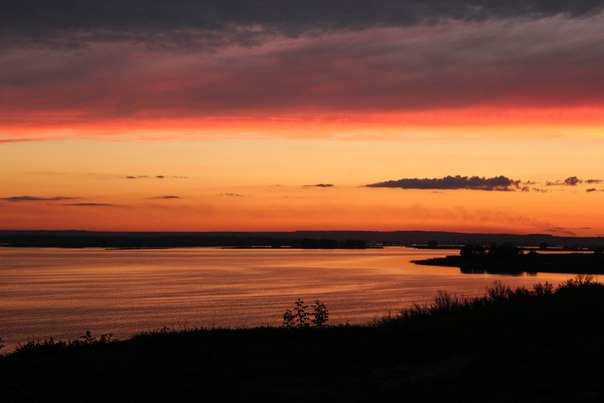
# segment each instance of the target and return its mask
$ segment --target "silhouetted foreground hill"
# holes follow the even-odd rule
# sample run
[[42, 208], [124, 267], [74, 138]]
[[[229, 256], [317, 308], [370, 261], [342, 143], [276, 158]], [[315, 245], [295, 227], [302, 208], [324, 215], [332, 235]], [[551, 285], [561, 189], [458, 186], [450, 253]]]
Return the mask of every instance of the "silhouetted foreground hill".
[[0, 245], [23, 247], [108, 247], [112, 248], [151, 247], [184, 247], [207, 246], [250, 247], [256, 246], [275, 247], [296, 247], [323, 248], [348, 247], [357, 248], [366, 245], [409, 245], [416, 244], [437, 246], [441, 245], [455, 245], [459, 246], [470, 243], [484, 244], [509, 242], [516, 245], [531, 246], [546, 244], [550, 246], [591, 247], [604, 245], [604, 238], [558, 237], [545, 234], [518, 235], [514, 234], [482, 234], [424, 231], [395, 231], [391, 232], [371, 231], [305, 231], [283, 232], [104, 232], [82, 231], [0, 231]]
[[4, 402], [49, 401], [173, 401], [244, 402], [248, 401], [303, 402], [386, 402], [431, 401], [487, 402], [604, 401], [604, 286], [580, 277], [555, 290], [546, 285], [513, 291], [496, 283], [485, 297], [467, 300], [440, 293], [431, 307], [418, 307], [405, 311], [401, 317], [386, 319], [372, 325], [298, 329], [270, 328], [227, 330], [199, 330], [143, 334], [126, 341], [38, 345], [34, 343], [0, 360], [0, 400]]

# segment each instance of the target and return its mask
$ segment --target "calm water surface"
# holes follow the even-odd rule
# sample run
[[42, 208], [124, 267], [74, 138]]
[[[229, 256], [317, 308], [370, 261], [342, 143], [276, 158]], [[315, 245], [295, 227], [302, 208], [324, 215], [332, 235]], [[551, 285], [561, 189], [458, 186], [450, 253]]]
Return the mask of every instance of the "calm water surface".
[[553, 274], [517, 277], [481, 274], [461, 274], [458, 268], [415, 266], [410, 260], [457, 254], [457, 251], [394, 248], [359, 250], [218, 249], [204, 248], [150, 250], [129, 250], [26, 248], [0, 248], [0, 335], [9, 349], [32, 338], [75, 338], [90, 330], [95, 334], [110, 332], [120, 338], [142, 331], [168, 327], [280, 325], [282, 313], [299, 297], [309, 303], [318, 298], [330, 309], [330, 323], [362, 323], [392, 313], [412, 304], [430, 301], [437, 290], [444, 289], [464, 295], [483, 295], [486, 286], [497, 279], [513, 287], [547, 281], [557, 284], [574, 276]]

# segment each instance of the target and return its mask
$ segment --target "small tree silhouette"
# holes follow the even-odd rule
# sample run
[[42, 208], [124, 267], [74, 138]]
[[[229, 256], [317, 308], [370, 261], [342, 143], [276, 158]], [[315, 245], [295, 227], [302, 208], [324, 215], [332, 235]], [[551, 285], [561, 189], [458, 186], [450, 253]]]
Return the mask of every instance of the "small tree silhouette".
[[307, 312], [308, 307], [299, 297], [295, 303], [295, 307], [292, 309], [287, 309], [283, 315], [283, 327], [289, 328], [293, 328], [295, 327], [300, 328], [313, 326], [318, 327], [325, 327], [329, 317], [329, 312], [326, 306], [317, 299], [311, 307], [313, 312]]
[[287, 309], [283, 315], [283, 327], [290, 328], [296, 327], [295, 326], [295, 320], [296, 316], [294, 315], [290, 309]]
[[317, 327], [324, 327], [328, 320], [329, 312], [326, 306], [321, 302], [317, 298], [312, 306], [313, 310], [313, 318], [310, 322]]
[[299, 297], [295, 303], [295, 315], [297, 319], [298, 325], [298, 327], [308, 327], [309, 325], [309, 319], [306, 310], [308, 307], [306, 304], [305, 306], [303, 302]]

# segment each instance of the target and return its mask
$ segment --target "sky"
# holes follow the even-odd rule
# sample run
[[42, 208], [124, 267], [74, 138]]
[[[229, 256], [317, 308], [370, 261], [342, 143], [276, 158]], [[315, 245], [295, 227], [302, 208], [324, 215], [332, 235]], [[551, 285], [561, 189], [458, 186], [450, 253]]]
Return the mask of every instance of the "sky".
[[472, 232], [544, 233], [567, 236], [604, 236], [604, 63], [604, 2], [543, 0], [387, 0], [370, 2], [363, 0], [164, 1], [10, 0], [0, 2], [0, 229], [69, 229], [135, 231], [434, 230]]

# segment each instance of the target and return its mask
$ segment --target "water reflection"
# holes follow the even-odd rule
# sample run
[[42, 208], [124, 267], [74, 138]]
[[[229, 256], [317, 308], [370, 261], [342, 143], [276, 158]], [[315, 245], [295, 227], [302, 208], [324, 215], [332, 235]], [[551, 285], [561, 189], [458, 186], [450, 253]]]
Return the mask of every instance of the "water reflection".
[[461, 267], [459, 270], [461, 274], [485, 274], [496, 275], [504, 277], [522, 277], [526, 276], [531, 277], [535, 277], [539, 274], [536, 272], [503, 272], [499, 271], [495, 272], [491, 271], [488, 269], [484, 269], [472, 267], [472, 268]]
[[89, 329], [94, 334], [111, 332], [118, 337], [125, 337], [136, 332], [170, 326], [243, 326], [280, 325], [282, 312], [299, 297], [306, 300], [319, 299], [329, 307], [331, 323], [361, 323], [392, 313], [412, 304], [430, 301], [439, 289], [471, 296], [482, 295], [487, 285], [498, 279], [513, 287], [528, 286], [540, 281], [548, 281], [557, 284], [573, 276], [561, 274], [523, 274], [511, 277], [473, 271], [467, 274], [457, 268], [417, 266], [411, 260], [441, 257], [458, 251], [395, 248], [356, 250], [219, 249], [202, 248], [158, 250], [44, 249], [0, 248], [0, 309], [1, 337], [11, 346], [30, 337], [76, 338]]

